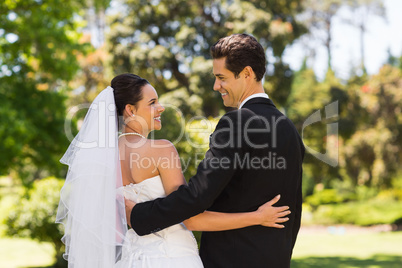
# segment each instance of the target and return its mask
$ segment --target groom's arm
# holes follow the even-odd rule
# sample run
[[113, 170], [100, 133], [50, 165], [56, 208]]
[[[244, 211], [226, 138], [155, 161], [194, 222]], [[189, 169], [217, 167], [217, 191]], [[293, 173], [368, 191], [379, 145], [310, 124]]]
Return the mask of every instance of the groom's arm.
[[187, 185], [183, 185], [166, 197], [142, 203], [136, 204], [131, 212], [131, 225], [137, 234], [144, 235], [156, 232], [203, 212], [210, 207], [218, 196], [229, 182], [235, 171], [234, 162], [236, 157], [242, 157], [244, 148], [237, 144], [242, 144], [238, 119], [237, 117], [241, 114], [236, 111], [223, 116], [219, 122], [214, 132], [211, 136], [210, 144], [210, 148], [207, 152], [203, 161], [199, 164], [196, 175], [192, 177]]

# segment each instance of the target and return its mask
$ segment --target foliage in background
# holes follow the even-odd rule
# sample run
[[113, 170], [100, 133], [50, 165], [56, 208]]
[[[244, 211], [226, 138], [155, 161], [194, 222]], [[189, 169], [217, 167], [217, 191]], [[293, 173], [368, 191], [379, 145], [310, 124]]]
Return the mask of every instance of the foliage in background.
[[64, 179], [58, 179], [53, 177], [49, 177], [35, 182], [34, 181], [32, 189], [29, 189], [26, 194], [20, 196], [19, 202], [16, 202], [6, 219], [7, 230], [7, 234], [11, 236], [28, 237], [40, 241], [50, 242], [54, 245], [55, 251], [55, 258], [58, 265], [65, 266], [66, 263], [62, 257], [64, 250], [64, 245], [61, 240], [63, 232], [63, 225], [55, 223], [56, 217], [56, 213], [59, 202], [59, 193], [64, 183]]
[[[314, 50], [300, 70], [291, 70], [282, 58], [285, 48], [315, 27], [319, 30], [329, 54], [332, 47], [331, 24], [339, 9], [346, 6], [352, 11], [363, 15], [351, 23], [361, 29], [361, 36], [365, 34], [365, 16], [370, 13], [382, 16], [383, 6], [380, 0], [334, 0], [328, 1], [274, 0], [226, 1], [204, 0], [144, 1], [140, 0], [64, 1], [7, 0], [0, 3], [0, 139], [0, 174], [17, 173], [28, 186], [33, 180], [51, 174], [58, 177], [64, 171], [58, 161], [68, 145], [63, 125], [67, 110], [77, 104], [90, 103], [98, 93], [108, 85], [115, 74], [133, 72], [149, 80], [156, 89], [166, 110], [162, 115], [163, 130], [151, 133], [151, 138], [172, 140], [177, 148], [187, 180], [195, 174], [197, 165], [207, 150], [208, 138], [225, 109], [219, 95], [212, 90], [214, 80], [208, 48], [221, 37], [234, 33], [245, 32], [252, 34], [262, 43], [268, 54], [268, 70], [263, 86], [274, 102], [296, 125], [306, 145], [318, 152], [326, 153], [326, 145], [333, 137], [327, 136], [327, 124], [339, 122], [339, 165], [333, 168], [307, 152], [304, 164], [303, 193], [305, 200], [305, 215], [312, 213], [312, 222], [326, 224], [349, 223], [364, 225], [383, 223], [397, 223], [401, 221], [402, 180], [400, 165], [402, 157], [402, 105], [402, 57], [390, 56], [388, 62], [374, 77], [366, 75], [363, 58], [358, 71], [352, 66], [352, 75], [348, 81], [341, 81], [329, 66], [325, 79], [319, 81], [308, 63], [314, 56]], [[42, 184], [35, 182], [32, 189], [22, 198], [21, 204], [10, 210], [10, 233], [56, 242], [60, 235], [52, 224], [59, 185], [55, 179], [45, 179]], [[324, 106], [338, 100], [339, 117], [326, 120]], [[303, 129], [306, 119], [317, 110], [324, 119]], [[310, 23], [303, 24], [295, 19], [300, 14], [313, 14]], [[80, 34], [85, 22], [90, 29], [96, 28], [96, 35]], [[73, 126], [85, 115], [83, 109], [74, 117]], [[0, 198], [7, 193], [0, 192]], [[303, 7], [302, 2], [310, 4]]]
[[312, 218], [309, 222], [305, 222], [305, 224], [323, 225], [344, 224], [351, 224], [361, 226], [366, 226], [382, 224], [401, 224], [399, 222], [402, 218], [402, 201], [373, 199], [368, 201], [350, 202], [339, 204], [340, 203], [320, 205], [316, 211], [314, 211]]
[[[292, 72], [281, 60], [284, 49], [303, 33], [305, 29], [299, 25], [294, 16], [301, 11], [300, 0], [274, 1], [218, 1], [214, 0], [192, 1], [179, 0], [171, 1], [164, 0], [158, 1], [120, 0], [116, 14], [109, 17], [110, 31], [108, 38], [109, 54], [111, 55], [115, 73], [133, 72], [147, 78], [160, 94], [175, 91], [179, 91], [190, 96], [196, 95], [202, 104], [201, 109], [203, 116], [217, 116], [222, 108], [222, 103], [212, 89], [214, 78], [212, 74], [209, 52], [210, 46], [220, 38], [231, 34], [245, 32], [255, 35], [267, 50], [269, 48], [275, 59], [274, 62], [269, 62], [271, 67], [278, 67], [268, 74], [268, 91], [272, 93], [277, 93], [277, 100], [282, 103], [290, 89], [290, 80]], [[196, 115], [197, 111], [190, 110], [191, 115]]]
[[[222, 114], [223, 106], [219, 95], [212, 90], [214, 80], [209, 52], [210, 46], [220, 38], [231, 34], [245, 32], [255, 35], [262, 44], [272, 55], [269, 61], [270, 71], [267, 75], [265, 86], [268, 92], [273, 95], [279, 104], [283, 105], [289, 94], [293, 73], [282, 60], [284, 49], [307, 30], [300, 26], [294, 16], [301, 11], [300, 0], [274, 1], [217, 1], [213, 0], [195, 1], [166, 1], [148, 2], [136, 0], [120, 0], [114, 14], [107, 18], [110, 30], [107, 36], [106, 46], [111, 57], [111, 66], [115, 74], [133, 72], [148, 79], [158, 92], [167, 109], [162, 115], [163, 129], [153, 134], [153, 138], [162, 138], [174, 141], [183, 162], [187, 179], [195, 174], [196, 163], [202, 159], [206, 149], [206, 142], [201, 149], [191, 145], [187, 134], [180, 137], [180, 133], [186, 133], [187, 125], [193, 117], [215, 117]], [[179, 117], [174, 109], [179, 109], [182, 113]], [[251, 13], [255, 16], [247, 16]]]
[[[327, 51], [328, 60], [327, 61], [328, 69], [332, 69], [332, 40], [333, 38], [332, 33], [333, 21], [338, 11], [341, 7], [344, 0], [329, 0], [325, 1], [315, 0], [307, 0], [303, 2], [306, 11], [303, 17], [303, 21], [309, 30], [309, 36], [313, 38], [324, 45]], [[314, 58], [315, 54], [314, 48], [310, 48]]]
[[[352, 188], [362, 185], [373, 187], [378, 190], [392, 187], [392, 180], [397, 177], [402, 157], [402, 140], [401, 136], [402, 126], [401, 112], [402, 108], [402, 77], [401, 69], [388, 65], [384, 65], [377, 74], [370, 77], [365, 75], [352, 77], [346, 85], [341, 83], [334, 75], [333, 71], [329, 71], [324, 81], [318, 83], [312, 70], [305, 68], [296, 73], [291, 93], [284, 111], [294, 123], [302, 135], [305, 145], [321, 153], [325, 153], [329, 137], [327, 135], [327, 125], [334, 122], [334, 120], [326, 120], [324, 107], [333, 101], [338, 101], [339, 116], [335, 120], [339, 125], [338, 145], [339, 161], [337, 167], [332, 167], [310, 154], [306, 154], [304, 164], [304, 192], [305, 196], [313, 194], [315, 185], [322, 183], [324, 188], [334, 188], [338, 181], [349, 181]], [[320, 112], [323, 119], [317, 123], [304, 127], [305, 120], [316, 111]]]
[[[365, 64], [365, 59], [364, 38], [367, 32], [367, 27], [369, 20], [374, 15], [385, 19], [385, 9], [383, 0], [328, 0], [324, 1], [318, 0], [304, 0], [303, 5], [305, 11], [297, 17], [308, 29], [308, 34], [303, 37], [306, 55], [309, 59], [314, 61], [317, 55], [316, 50], [317, 46], [317, 42], [321, 43], [327, 49], [327, 63], [328, 69], [332, 69], [332, 56], [334, 36], [333, 35], [333, 26], [336, 19], [348, 25], [351, 25], [357, 28], [359, 32], [360, 58], [360, 63], [351, 66], [351, 70], [360, 75], [367, 74]], [[341, 10], [343, 15], [338, 14]]]
[[[324, 107], [336, 101], [340, 102], [338, 96], [334, 96], [335, 92], [344, 92], [344, 87], [335, 76], [331, 69], [328, 71], [324, 82], [318, 82], [313, 71], [305, 66], [301, 70], [295, 73], [295, 78], [292, 84], [292, 89], [290, 95], [284, 108], [287, 116], [293, 121], [301, 136], [306, 147], [308, 147], [317, 152], [325, 153], [327, 142], [334, 137], [327, 135], [327, 124], [337, 121], [340, 117], [327, 119]], [[309, 186], [310, 189], [305, 188], [304, 194], [311, 194], [311, 187], [317, 183], [326, 182], [330, 179], [337, 176], [336, 169], [318, 159], [309, 153], [306, 153], [304, 161], [304, 173], [312, 182], [310, 183], [305, 181], [304, 187]], [[317, 111], [323, 119], [318, 122], [307, 126], [304, 125], [307, 119]]]
[[59, 0], [45, 1], [26, 0], [22, 1], [0, 1], [0, 91], [0, 140], [5, 141], [0, 144], [0, 174], [8, 174], [13, 171], [28, 185], [32, 180], [47, 174], [60, 174], [62, 167], [57, 161], [68, 144], [63, 132], [66, 108], [64, 104], [65, 98], [61, 92], [65, 90], [67, 81], [73, 78], [78, 66], [76, 57], [78, 52], [84, 50], [85, 45], [79, 43], [79, 23], [77, 19], [82, 7], [81, 1], [63, 1]]
[[356, 117], [357, 113], [350, 113], [349, 116], [355, 116], [355, 122], [357, 125], [357, 129], [349, 139], [345, 141], [344, 156], [345, 161], [344, 166], [350, 178], [357, 184], [362, 184], [379, 188], [388, 188], [392, 186], [392, 180], [400, 169], [400, 165], [402, 158], [402, 152], [401, 148], [402, 142], [402, 72], [400, 69], [388, 65], [384, 65], [378, 74], [371, 77], [363, 85], [355, 84], [350, 85], [350, 91], [356, 92], [359, 100], [359, 105], [362, 110], [360, 116]]

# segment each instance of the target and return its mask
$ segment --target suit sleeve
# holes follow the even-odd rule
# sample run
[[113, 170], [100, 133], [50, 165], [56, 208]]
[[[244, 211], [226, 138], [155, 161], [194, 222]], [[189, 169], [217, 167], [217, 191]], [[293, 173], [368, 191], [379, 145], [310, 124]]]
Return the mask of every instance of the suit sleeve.
[[240, 114], [236, 111], [225, 115], [222, 117], [210, 138], [210, 147], [206, 154], [204, 159], [198, 166], [196, 175], [190, 179], [188, 185], [182, 185], [174, 192], [164, 198], [160, 198], [150, 201], [136, 204], [131, 213], [131, 226], [138, 235], [145, 235], [156, 232], [203, 212], [210, 207], [234, 175], [235, 171], [235, 160], [236, 154], [242, 155], [241, 140], [240, 128], [237, 117]]

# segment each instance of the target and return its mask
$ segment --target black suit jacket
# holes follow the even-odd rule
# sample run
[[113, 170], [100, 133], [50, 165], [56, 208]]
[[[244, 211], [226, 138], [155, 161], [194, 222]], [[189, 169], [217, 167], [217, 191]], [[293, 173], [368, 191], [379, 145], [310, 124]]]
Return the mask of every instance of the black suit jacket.
[[223, 268], [236, 267], [271, 267], [275, 268], [290, 267], [290, 259], [300, 225], [302, 197], [301, 189], [302, 177], [302, 162], [304, 155], [304, 147], [300, 137], [292, 122], [281, 113], [269, 99], [261, 98], [254, 98], [246, 102], [242, 109], [227, 113], [220, 120], [210, 139], [210, 148], [198, 167], [196, 175], [191, 178], [188, 183], [166, 197], [135, 205], [131, 215], [131, 225], [138, 235], [144, 235], [161, 230], [207, 210], [222, 212], [242, 212], [253, 211], [280, 193], [282, 197], [276, 206], [289, 205], [291, 213], [284, 229], [253, 226], [229, 231], [203, 232], [201, 242], [200, 254], [205, 267]]

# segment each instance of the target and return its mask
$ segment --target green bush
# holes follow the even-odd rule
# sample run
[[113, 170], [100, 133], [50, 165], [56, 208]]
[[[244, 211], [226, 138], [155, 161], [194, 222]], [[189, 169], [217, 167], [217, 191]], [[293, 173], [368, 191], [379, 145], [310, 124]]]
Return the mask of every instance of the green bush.
[[392, 201], [383, 201], [376, 199], [371, 199], [373, 200], [365, 201], [350, 202], [339, 204], [320, 205], [313, 213], [312, 220], [315, 224], [352, 224], [366, 226], [380, 224], [392, 224], [402, 217], [402, 202]]
[[11, 208], [9, 214], [5, 220], [7, 227], [7, 234], [12, 236], [27, 237], [40, 241], [53, 242], [56, 252], [56, 266], [65, 266], [66, 262], [62, 258], [62, 254], [64, 250], [64, 246], [61, 240], [63, 232], [63, 228], [61, 224], [57, 224], [55, 223], [60, 191], [64, 183], [64, 180], [51, 177], [50, 177], [34, 182], [33, 187], [26, 193], [20, 196], [20, 201], [15, 203], [13, 208]]
[[19, 187], [14, 187], [12, 179], [8, 177], [4, 176], [5, 177], [0, 177], [0, 237], [5, 235], [6, 229], [5, 231], [6, 225], [2, 223], [5, 223], [5, 219], [9, 213], [10, 209], [15, 206], [13, 205], [18, 202], [18, 198], [20, 189]]
[[384, 200], [395, 200], [402, 201], [402, 189], [388, 189], [382, 191], [378, 194], [377, 199]]
[[393, 224], [398, 225], [402, 225], [402, 215], [401, 217], [396, 219], [397, 220], [394, 220]]
[[322, 189], [324, 190], [317, 191], [312, 195], [307, 197], [305, 200], [307, 204], [311, 205], [314, 208], [324, 204], [335, 204], [344, 202], [346, 199], [344, 195], [339, 194], [337, 190], [335, 189]]

